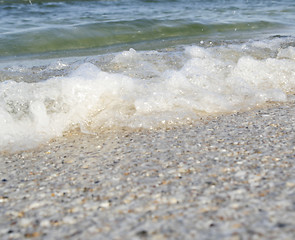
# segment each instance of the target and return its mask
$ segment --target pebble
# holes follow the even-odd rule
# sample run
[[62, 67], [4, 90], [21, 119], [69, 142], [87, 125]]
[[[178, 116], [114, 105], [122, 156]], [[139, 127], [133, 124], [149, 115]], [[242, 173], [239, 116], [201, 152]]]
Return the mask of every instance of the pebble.
[[43, 219], [42, 221], [41, 219], [40, 225], [42, 228], [46, 228], [51, 226], [49, 219]]
[[100, 202], [100, 206], [104, 208], [106, 208], [110, 207], [110, 202], [109, 201], [105, 201], [101, 203]]
[[22, 227], [27, 227], [32, 225], [33, 220], [28, 218], [23, 218], [19, 220], [18, 224]]
[[69, 225], [74, 224], [78, 221], [74, 218], [75, 217], [70, 216], [67, 216], [63, 218], [63, 223], [67, 224], [71, 224]]

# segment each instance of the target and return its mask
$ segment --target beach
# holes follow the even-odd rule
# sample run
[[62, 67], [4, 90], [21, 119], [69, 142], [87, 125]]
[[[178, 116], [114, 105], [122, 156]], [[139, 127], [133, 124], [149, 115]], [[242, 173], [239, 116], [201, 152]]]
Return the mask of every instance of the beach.
[[295, 2], [291, 0], [250, 0], [163, 0], [159, 1], [141, 0], [30, 0], [0, 0], [0, 239], [64, 239], [123, 240], [136, 239], [209, 240], [213, 239], [240, 240], [269, 239], [290, 240], [295, 239], [295, 38]]
[[96, 135], [72, 133], [32, 150], [15, 153], [1, 154], [1, 187], [0, 200], [1, 206], [0, 235], [1, 239], [22, 239], [26, 238], [43, 239], [291, 239], [295, 238], [295, 187], [294, 166], [295, 116], [294, 97], [289, 95], [287, 103], [273, 103], [261, 108], [246, 112], [206, 117], [190, 124], [155, 130], [128, 130], [106, 131]]

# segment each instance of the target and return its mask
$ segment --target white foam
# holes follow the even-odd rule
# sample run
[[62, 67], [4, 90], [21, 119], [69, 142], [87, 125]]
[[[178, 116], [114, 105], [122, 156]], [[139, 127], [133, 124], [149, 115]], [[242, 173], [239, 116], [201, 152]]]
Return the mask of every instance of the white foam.
[[[96, 64], [86, 63], [82, 64], [68, 76], [51, 78], [45, 81], [34, 83], [7, 81], [0, 83], [0, 150], [16, 150], [30, 148], [57, 136], [68, 130], [79, 127], [83, 132], [96, 132], [99, 128], [125, 126], [150, 128], [164, 124], [179, 123], [184, 122], [188, 119], [195, 119], [202, 113], [211, 114], [246, 110], [269, 101], [286, 101], [286, 94], [295, 91], [295, 49], [291, 46], [273, 50], [277, 54], [273, 57], [258, 58], [244, 52], [245, 45], [236, 46], [204, 48], [196, 46], [186, 47], [184, 51], [170, 53], [152, 51], [148, 52], [137, 52], [133, 49], [118, 54], [109, 62], [108, 70], [102, 71]], [[255, 43], [255, 47], [269, 47], [266, 43]], [[270, 40], [270, 46], [274, 45]]]

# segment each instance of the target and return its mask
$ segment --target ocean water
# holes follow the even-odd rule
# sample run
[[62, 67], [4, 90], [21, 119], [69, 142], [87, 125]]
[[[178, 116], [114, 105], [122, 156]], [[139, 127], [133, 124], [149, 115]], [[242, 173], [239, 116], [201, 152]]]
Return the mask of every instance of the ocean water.
[[284, 102], [290, 94], [295, 93], [295, 1], [263, 0], [101, 0], [43, 0], [0, 0], [0, 151], [11, 151], [29, 149], [69, 131], [79, 129], [82, 133], [99, 134], [103, 129], [127, 127], [132, 128], [148, 128], [153, 129], [196, 121], [202, 116], [246, 111], [270, 102]]

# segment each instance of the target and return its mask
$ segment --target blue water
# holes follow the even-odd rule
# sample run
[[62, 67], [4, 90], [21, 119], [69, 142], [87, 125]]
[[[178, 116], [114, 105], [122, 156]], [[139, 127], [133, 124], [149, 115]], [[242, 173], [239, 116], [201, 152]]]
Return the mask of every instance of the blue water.
[[0, 151], [13, 151], [31, 148], [65, 133], [78, 130], [84, 133], [98, 134], [105, 129], [126, 128], [130, 129], [145, 128], [154, 129], [193, 122], [204, 116], [251, 110], [270, 102], [286, 102], [289, 96], [295, 93], [295, 1], [230, 0], [165, 0], [151, 1], [145, 0], [82, 1], [0, 0]]

